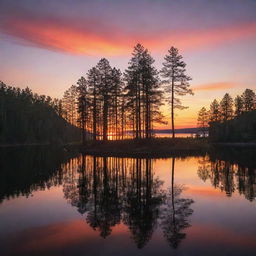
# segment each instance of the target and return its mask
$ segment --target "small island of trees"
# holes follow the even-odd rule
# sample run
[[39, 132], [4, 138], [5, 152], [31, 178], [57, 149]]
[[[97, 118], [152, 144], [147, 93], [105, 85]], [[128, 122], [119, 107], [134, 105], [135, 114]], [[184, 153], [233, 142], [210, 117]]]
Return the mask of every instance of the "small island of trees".
[[108, 60], [104, 58], [100, 59], [97, 65], [89, 70], [86, 76], [82, 76], [78, 81], [76, 85], [72, 85], [64, 94], [62, 101], [62, 115], [68, 122], [81, 128], [84, 142], [90, 137], [93, 141], [100, 140], [105, 141], [109, 139], [120, 140], [127, 138], [142, 139], [147, 139], [153, 136], [154, 125], [167, 122], [160, 110], [160, 108], [167, 100], [170, 104], [171, 112], [172, 137], [175, 138], [174, 109], [181, 109], [185, 108], [178, 97], [188, 94], [193, 94], [189, 82], [192, 79], [186, 75], [186, 65], [179, 53], [177, 48], [171, 47], [164, 59], [162, 70], [158, 71], [154, 66], [154, 60], [147, 49], [138, 43], [134, 48], [128, 67], [122, 75], [120, 70], [114, 67], [112, 68]]

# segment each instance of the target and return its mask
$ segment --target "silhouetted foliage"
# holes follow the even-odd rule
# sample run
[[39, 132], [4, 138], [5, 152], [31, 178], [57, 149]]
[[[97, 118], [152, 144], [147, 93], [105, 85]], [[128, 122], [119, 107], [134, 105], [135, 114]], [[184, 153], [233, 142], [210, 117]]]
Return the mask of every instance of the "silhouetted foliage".
[[67, 122], [59, 115], [62, 111], [61, 102], [56, 99], [53, 100], [49, 97], [42, 95], [33, 94], [29, 88], [23, 89], [16, 88], [6, 85], [2, 82], [0, 82], [0, 144], [12, 144], [49, 143], [62, 143], [76, 141], [80, 140], [79, 132], [77, 128], [71, 125]]
[[223, 123], [218, 122], [214, 123], [210, 123], [209, 134], [209, 138], [211, 142], [256, 142], [256, 110], [254, 110], [249, 112], [245, 112], [231, 120], [229, 120]]
[[[63, 117], [73, 124], [77, 125], [81, 128], [83, 141], [85, 145], [85, 137], [88, 133], [93, 136], [87, 136], [95, 140], [104, 140], [113, 139], [117, 140], [126, 138], [147, 139], [152, 137], [154, 125], [158, 123], [167, 124], [160, 109], [164, 102], [163, 93], [157, 69], [153, 66], [154, 60], [147, 49], [138, 43], [134, 48], [128, 66], [123, 75], [119, 69], [111, 67], [109, 61], [105, 58], [100, 59], [96, 66], [91, 68], [85, 77], [80, 78], [78, 82], [78, 87], [73, 85], [65, 92], [62, 100], [63, 104]], [[188, 82], [191, 78], [185, 75], [185, 68], [186, 64], [182, 61], [182, 56], [178, 54], [178, 49], [172, 47], [165, 58], [164, 66], [161, 73], [165, 80], [161, 82], [167, 84], [166, 89], [172, 108], [172, 121], [174, 129], [174, 108], [182, 109], [181, 102], [176, 96], [182, 96], [186, 94], [193, 94]], [[76, 108], [78, 113], [73, 113]]]
[[215, 98], [214, 100], [211, 104], [210, 106], [209, 121], [213, 122], [217, 122], [220, 121], [220, 107], [218, 102]]
[[126, 88], [127, 108], [130, 113], [130, 123], [132, 126], [132, 130], [134, 135], [136, 139], [144, 138], [148, 138], [152, 137], [153, 124], [163, 122], [163, 117], [158, 108], [162, 105], [161, 100], [162, 92], [160, 89], [158, 74], [157, 70], [153, 67], [154, 60], [149, 53], [141, 44], [137, 44], [134, 48], [130, 62], [128, 67], [125, 73]]
[[241, 96], [237, 95], [237, 96], [234, 101], [235, 103], [235, 115], [238, 116], [243, 113], [243, 100]]
[[209, 127], [209, 138], [211, 142], [256, 142], [256, 118], [255, 114], [256, 108], [256, 100], [255, 93], [250, 89], [246, 89], [241, 96], [237, 95], [234, 101], [230, 95], [226, 93], [220, 103], [219, 105], [216, 99], [210, 104]]
[[226, 93], [222, 99], [220, 103], [220, 114], [221, 120], [225, 121], [229, 120], [233, 118], [233, 100], [231, 96], [227, 93]]
[[243, 111], [248, 112], [246, 111], [251, 111], [256, 109], [256, 96], [253, 90], [249, 89], [246, 89], [243, 93], [241, 97], [242, 99], [243, 107]]
[[209, 112], [207, 111], [205, 107], [204, 107], [199, 111], [198, 116], [197, 123], [198, 129], [198, 133], [201, 133], [203, 137], [206, 137], [206, 135], [208, 131], [209, 116]]
[[171, 47], [168, 52], [164, 59], [163, 67], [160, 72], [164, 79], [161, 83], [166, 84], [165, 92], [167, 93], [168, 100], [171, 105], [171, 111], [172, 133], [172, 137], [175, 138], [174, 115], [174, 108], [180, 109], [188, 108], [183, 106], [182, 105], [180, 99], [176, 96], [183, 96], [187, 94], [193, 95], [193, 91], [189, 88], [190, 86], [189, 81], [192, 79], [184, 73], [186, 73], [186, 68], [185, 70], [186, 65], [182, 58], [183, 58], [179, 53], [177, 48]]

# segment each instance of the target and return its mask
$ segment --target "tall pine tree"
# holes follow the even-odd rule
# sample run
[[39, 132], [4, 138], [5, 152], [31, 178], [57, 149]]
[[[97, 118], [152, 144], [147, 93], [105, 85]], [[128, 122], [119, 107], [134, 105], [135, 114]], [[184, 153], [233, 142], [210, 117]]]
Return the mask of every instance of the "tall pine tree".
[[160, 72], [164, 80], [162, 81], [166, 86], [165, 90], [168, 96], [168, 100], [171, 105], [171, 115], [172, 131], [172, 135], [173, 139], [175, 136], [174, 113], [175, 109], [183, 109], [187, 107], [182, 106], [181, 102], [178, 96], [183, 96], [187, 94], [193, 95], [193, 91], [189, 88], [190, 86], [189, 81], [192, 79], [186, 75], [186, 63], [182, 60], [183, 58], [179, 53], [178, 48], [172, 47], [168, 50], [168, 54], [164, 57], [163, 67]]

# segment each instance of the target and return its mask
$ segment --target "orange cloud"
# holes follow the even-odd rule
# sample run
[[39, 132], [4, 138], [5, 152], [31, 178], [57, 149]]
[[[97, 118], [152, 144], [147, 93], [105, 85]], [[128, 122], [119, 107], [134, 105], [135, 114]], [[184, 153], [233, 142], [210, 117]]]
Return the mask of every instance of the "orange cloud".
[[204, 84], [196, 86], [195, 85], [192, 89], [195, 91], [215, 91], [229, 89], [236, 87], [238, 85], [237, 83], [229, 82], [215, 82], [217, 83], [212, 83]]
[[110, 36], [94, 32], [89, 29], [81, 29], [63, 24], [46, 22], [39, 20], [32, 22], [29, 20], [24, 19], [20, 20], [16, 20], [8, 22], [8, 27], [4, 28], [4, 31], [8, 34], [24, 40], [23, 42], [27, 43], [44, 48], [78, 54], [94, 55], [98, 53], [106, 53], [112, 55], [120, 54], [128, 50], [128, 46], [124, 47], [124, 45], [122, 42], [117, 48], [116, 43], [116, 39]]
[[22, 16], [18, 16], [14, 18], [10, 18], [0, 26], [0, 31], [19, 39], [22, 39], [23, 43], [30, 44], [39, 47], [67, 52], [75, 54], [97, 55], [101, 54], [112, 55], [123, 55], [131, 52], [131, 47], [139, 41], [147, 47], [156, 51], [162, 50], [173, 45], [177, 46], [183, 50], [199, 49], [203, 47], [215, 46], [223, 43], [232, 42], [232, 40], [244, 39], [248, 37], [255, 36], [256, 32], [256, 23], [249, 23], [231, 27], [197, 30], [173, 30], [148, 33], [143, 31], [139, 32], [127, 32], [117, 25], [108, 25], [100, 21], [96, 23], [92, 21], [86, 21], [82, 28], [66, 21], [38, 19]]

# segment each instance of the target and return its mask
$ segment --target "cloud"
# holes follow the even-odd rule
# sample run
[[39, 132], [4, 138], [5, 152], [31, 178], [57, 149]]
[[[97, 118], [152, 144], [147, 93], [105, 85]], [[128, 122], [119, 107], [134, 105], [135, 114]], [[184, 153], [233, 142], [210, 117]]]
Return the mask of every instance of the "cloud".
[[205, 84], [194, 86], [191, 88], [195, 91], [215, 91], [231, 89], [237, 87], [238, 83], [230, 82], [217, 82], [215, 83], [211, 83]]
[[190, 50], [201, 49], [207, 47], [215, 47], [221, 44], [231, 43], [235, 40], [241, 40], [246, 38], [255, 36], [256, 32], [256, 23], [246, 23], [238, 25], [226, 26], [218, 28], [185, 28], [162, 28], [161, 24], [158, 24], [158, 29], [155, 28], [151, 30], [142, 28], [140, 23], [137, 26], [132, 23], [130, 28], [123, 22], [118, 23], [107, 20], [103, 17], [98, 17], [94, 14], [90, 16], [80, 17], [64, 17], [49, 15], [44, 13], [37, 14], [27, 10], [22, 10], [19, 12], [15, 11], [2, 15], [2, 21], [0, 27], [0, 32], [14, 39], [18, 43], [52, 50], [84, 55], [123, 55], [130, 54], [133, 46], [138, 42], [140, 42], [153, 51], [161, 51], [166, 49], [173, 45], [183, 50]]

